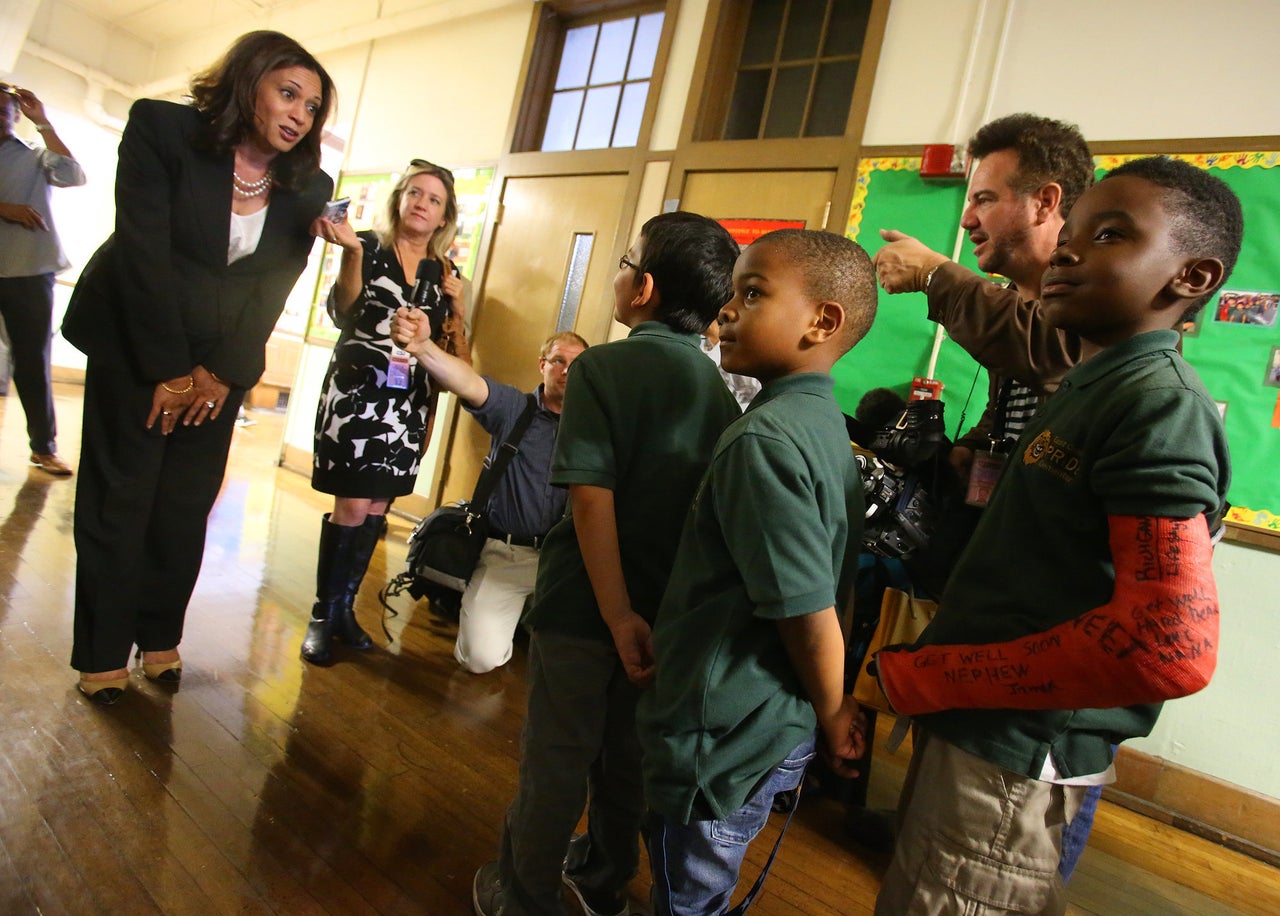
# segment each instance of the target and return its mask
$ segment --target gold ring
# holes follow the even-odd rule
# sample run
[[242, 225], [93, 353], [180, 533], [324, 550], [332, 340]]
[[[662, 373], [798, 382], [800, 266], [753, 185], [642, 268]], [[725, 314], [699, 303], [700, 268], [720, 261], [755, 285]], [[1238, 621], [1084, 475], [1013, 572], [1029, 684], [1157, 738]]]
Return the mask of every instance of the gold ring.
[[162, 415], [167, 416], [171, 415], [171, 411], [167, 410], [162, 410]]

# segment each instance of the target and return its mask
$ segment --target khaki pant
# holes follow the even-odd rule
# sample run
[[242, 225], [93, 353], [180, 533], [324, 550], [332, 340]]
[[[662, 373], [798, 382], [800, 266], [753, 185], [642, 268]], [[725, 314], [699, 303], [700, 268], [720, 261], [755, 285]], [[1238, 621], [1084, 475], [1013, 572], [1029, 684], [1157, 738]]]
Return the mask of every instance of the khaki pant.
[[916, 730], [915, 747], [899, 806], [899, 839], [875, 905], [878, 916], [913, 916], [927, 914], [1063, 914], [1066, 907], [1065, 887], [1058, 872], [1062, 830], [1078, 810], [1086, 788], [1053, 784], [1018, 775], [960, 749], [920, 728]]

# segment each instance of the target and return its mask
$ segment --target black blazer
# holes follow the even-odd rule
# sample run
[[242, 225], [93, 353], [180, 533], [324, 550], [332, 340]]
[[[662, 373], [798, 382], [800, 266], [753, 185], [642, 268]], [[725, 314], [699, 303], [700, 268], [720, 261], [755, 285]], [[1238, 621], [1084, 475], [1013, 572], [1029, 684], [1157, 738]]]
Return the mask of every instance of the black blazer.
[[213, 153], [198, 147], [203, 117], [191, 106], [143, 99], [134, 103], [121, 141], [115, 189], [116, 207], [115, 231], [88, 262], [71, 297], [62, 330], [65, 338], [88, 356], [129, 365], [144, 384], [186, 375], [199, 364], [230, 385], [247, 389], [256, 383], [264, 368], [264, 346], [303, 267], [314, 240], [307, 230], [332, 192], [332, 179], [320, 171], [298, 193], [273, 190], [258, 250], [228, 267], [226, 261], [230, 230], [233, 154]]

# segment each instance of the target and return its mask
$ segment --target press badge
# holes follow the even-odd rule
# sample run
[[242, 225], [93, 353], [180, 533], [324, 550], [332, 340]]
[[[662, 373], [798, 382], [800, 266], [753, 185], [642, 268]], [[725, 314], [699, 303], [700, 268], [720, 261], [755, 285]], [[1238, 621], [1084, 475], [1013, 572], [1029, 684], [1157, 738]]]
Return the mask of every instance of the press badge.
[[388, 388], [405, 389], [409, 387], [411, 372], [411, 358], [408, 352], [393, 344], [391, 352], [387, 375], [387, 381], [386, 385]]
[[1001, 476], [1006, 458], [1005, 454], [993, 450], [976, 452], [973, 458], [965, 501], [967, 505], [983, 508], [987, 505], [993, 490]]

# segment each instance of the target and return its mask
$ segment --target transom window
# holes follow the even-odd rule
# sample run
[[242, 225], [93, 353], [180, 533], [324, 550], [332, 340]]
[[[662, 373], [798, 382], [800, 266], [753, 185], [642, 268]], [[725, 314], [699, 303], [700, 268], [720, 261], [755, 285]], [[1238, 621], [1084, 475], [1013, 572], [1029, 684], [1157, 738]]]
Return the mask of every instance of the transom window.
[[540, 147], [542, 152], [636, 146], [663, 24], [663, 13], [655, 12], [566, 28]]
[[845, 131], [873, 0], [745, 0], [751, 6], [742, 35], [736, 70], [730, 74], [733, 87], [723, 113], [721, 139], [751, 139], [838, 136]]

